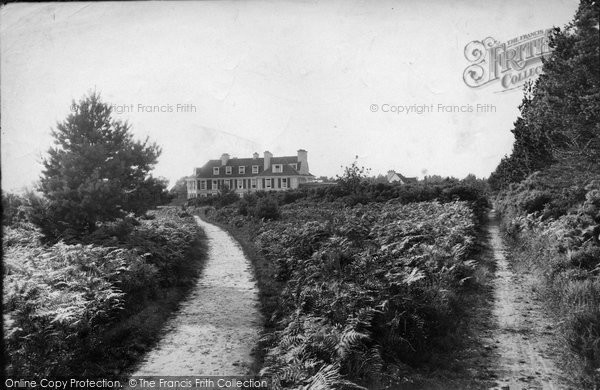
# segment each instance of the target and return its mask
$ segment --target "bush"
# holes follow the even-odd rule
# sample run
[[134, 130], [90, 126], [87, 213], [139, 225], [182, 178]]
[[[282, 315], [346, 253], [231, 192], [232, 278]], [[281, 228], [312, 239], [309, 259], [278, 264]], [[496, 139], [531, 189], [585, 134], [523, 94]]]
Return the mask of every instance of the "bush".
[[521, 206], [526, 213], [535, 213], [544, 210], [545, 206], [552, 201], [552, 196], [548, 192], [540, 191], [531, 191], [526, 193], [526, 196], [521, 201]]
[[254, 214], [256, 218], [268, 220], [274, 220], [279, 218], [280, 216], [279, 210], [277, 202], [274, 198], [269, 197], [259, 198], [255, 207]]

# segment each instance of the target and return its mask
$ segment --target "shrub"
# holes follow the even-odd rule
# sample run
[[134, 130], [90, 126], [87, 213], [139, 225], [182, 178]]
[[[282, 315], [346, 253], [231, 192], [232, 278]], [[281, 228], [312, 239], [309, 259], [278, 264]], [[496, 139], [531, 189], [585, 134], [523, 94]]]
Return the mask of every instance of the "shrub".
[[591, 245], [587, 245], [574, 252], [571, 256], [571, 264], [574, 266], [585, 269], [589, 271], [596, 270], [600, 264], [600, 247]]
[[549, 193], [542, 191], [531, 191], [526, 193], [526, 196], [521, 201], [521, 206], [526, 213], [535, 213], [544, 210], [545, 206], [552, 201], [552, 197]]
[[270, 220], [274, 220], [280, 218], [279, 208], [277, 202], [274, 198], [270, 197], [265, 197], [259, 199], [256, 204], [254, 214], [256, 218]]

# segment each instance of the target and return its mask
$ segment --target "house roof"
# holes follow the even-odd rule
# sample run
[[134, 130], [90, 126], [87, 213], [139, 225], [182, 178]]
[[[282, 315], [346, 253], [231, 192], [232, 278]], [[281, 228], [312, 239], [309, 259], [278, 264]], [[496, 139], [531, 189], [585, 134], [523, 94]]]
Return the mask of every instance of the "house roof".
[[[298, 171], [289, 165], [285, 164], [284, 162], [282, 172], [278, 172], [278, 173], [273, 172], [273, 165], [272, 163], [268, 170], [264, 170], [257, 175], [261, 177], [272, 176], [294, 176], [301, 175]], [[282, 164], [280, 163], [274, 163], [277, 164]]]
[[[297, 156], [283, 156], [279, 157], [272, 157], [270, 160], [270, 167], [266, 172], [264, 169], [264, 158], [230, 158], [224, 167], [220, 159], [209, 160], [205, 165], [195, 170], [195, 178], [227, 178], [238, 177], [277, 176], [285, 175], [288, 176], [303, 176], [298, 171], [301, 166]], [[272, 168], [273, 164], [283, 164], [283, 173], [273, 173]], [[252, 166], [258, 166], [258, 174], [252, 174]], [[226, 169], [227, 165], [233, 168], [231, 174], [226, 174]], [[243, 174], [238, 173], [240, 165], [246, 167]], [[216, 175], [213, 174], [213, 168], [219, 167], [219, 173]], [[297, 164], [297, 170], [287, 164]]]
[[401, 174], [394, 171], [389, 171], [387, 177], [388, 182], [398, 181], [402, 181], [404, 183], [417, 183], [419, 180], [415, 177], [406, 177]]

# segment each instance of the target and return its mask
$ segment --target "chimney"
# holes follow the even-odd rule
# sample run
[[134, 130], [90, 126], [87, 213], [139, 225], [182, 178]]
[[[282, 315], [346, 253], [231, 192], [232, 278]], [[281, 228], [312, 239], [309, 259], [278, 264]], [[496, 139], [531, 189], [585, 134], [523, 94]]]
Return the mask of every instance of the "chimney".
[[299, 173], [304, 175], [308, 175], [309, 174], [309, 170], [307, 156], [307, 151], [303, 149], [299, 149], [297, 152], [297, 158], [300, 166], [299, 167]]
[[264, 169], [265, 171], [269, 169], [270, 168], [271, 160], [271, 158], [274, 156], [269, 151], [265, 151], [264, 154]]
[[256, 152], [254, 153], [253, 154], [253, 159], [258, 159], [259, 158], [259, 154]]
[[229, 154], [225, 153], [221, 155], [221, 165], [224, 166], [226, 165], [229, 160], [230, 157]]

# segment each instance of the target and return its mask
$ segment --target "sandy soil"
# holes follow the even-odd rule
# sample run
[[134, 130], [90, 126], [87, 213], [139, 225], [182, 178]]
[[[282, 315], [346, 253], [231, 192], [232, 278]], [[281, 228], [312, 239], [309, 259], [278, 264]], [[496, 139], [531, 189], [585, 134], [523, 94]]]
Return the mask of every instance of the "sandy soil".
[[164, 336], [156, 347], [146, 355], [132, 376], [196, 376], [221, 375], [228, 376], [247, 375], [253, 360], [251, 353], [252, 349], [257, 343], [263, 320], [259, 310], [258, 290], [252, 276], [249, 260], [245, 257], [239, 244], [225, 231], [196, 217], [197, 222], [205, 231], [209, 241], [209, 254], [202, 276], [190, 296], [180, 307], [176, 315], [167, 322]]
[[513, 272], [506, 257], [506, 250], [500, 234], [499, 223], [493, 210], [489, 219], [488, 231], [492, 251], [496, 264], [496, 273], [494, 281], [494, 297], [493, 308], [494, 324], [484, 343], [494, 349], [496, 360], [494, 366], [495, 375], [499, 389], [562, 389], [571, 388], [560, 371], [556, 349], [556, 343], [559, 336], [551, 320], [545, 316], [530, 287], [530, 274], [518, 275]]

